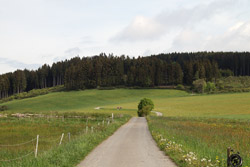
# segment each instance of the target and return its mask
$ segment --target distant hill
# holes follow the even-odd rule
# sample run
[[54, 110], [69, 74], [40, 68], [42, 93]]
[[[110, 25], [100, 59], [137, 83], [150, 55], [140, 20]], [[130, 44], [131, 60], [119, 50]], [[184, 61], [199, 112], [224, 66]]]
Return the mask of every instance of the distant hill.
[[154, 55], [147, 57], [143, 57], [133, 58], [122, 56], [107, 55], [103, 53], [98, 56], [79, 58], [81, 57], [76, 57], [69, 60], [54, 63], [52, 66], [44, 65], [35, 71], [31, 70], [17, 70], [14, 72], [0, 75], [0, 98], [8, 97], [9, 95], [16, 94], [34, 89], [53, 87], [59, 85], [65, 85], [66, 88], [70, 90], [85, 89], [101, 87], [124, 86], [151, 87], [157, 86], [176, 85], [180, 84], [185, 85], [192, 85], [193, 81], [199, 79], [204, 79], [207, 81], [211, 81], [222, 76], [228, 76], [232, 75], [237, 76], [250, 76], [250, 52], [197, 52], [195, 53], [174, 53]]

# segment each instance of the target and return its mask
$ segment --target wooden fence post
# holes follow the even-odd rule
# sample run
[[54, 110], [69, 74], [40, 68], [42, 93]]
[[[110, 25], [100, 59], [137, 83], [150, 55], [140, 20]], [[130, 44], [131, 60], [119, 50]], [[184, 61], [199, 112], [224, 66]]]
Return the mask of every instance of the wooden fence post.
[[39, 139], [39, 135], [37, 135], [36, 150], [35, 151], [35, 158], [37, 158], [38, 148]]
[[61, 145], [64, 135], [64, 133], [62, 133], [62, 134], [59, 145]]

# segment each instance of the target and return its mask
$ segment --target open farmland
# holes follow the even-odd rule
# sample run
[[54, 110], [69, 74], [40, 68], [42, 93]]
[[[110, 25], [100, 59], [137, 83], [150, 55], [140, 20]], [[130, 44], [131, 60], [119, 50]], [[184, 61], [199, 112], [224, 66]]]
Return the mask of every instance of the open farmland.
[[[198, 117], [215, 117], [220, 118], [243, 119], [250, 119], [250, 93], [213, 94], [209, 95], [192, 95], [184, 91], [163, 89], [116, 89], [114, 90], [90, 90], [80, 91], [58, 92], [27, 99], [10, 101], [10, 102], [0, 104], [8, 106], [8, 110], [4, 112], [9, 114], [14, 113], [43, 113], [47, 114], [54, 113], [75, 112], [94, 113], [118, 113], [129, 114], [134, 116], [136, 115], [137, 107], [139, 100], [145, 97], [152, 99], [155, 105], [155, 110], [163, 113], [164, 116]], [[123, 109], [119, 111], [116, 108], [120, 106]], [[95, 107], [100, 107], [100, 110], [96, 110]]]
[[[17, 118], [13, 117], [3, 118], [0, 119], [0, 166], [17, 166], [22, 167], [35, 166], [39, 167], [50, 166], [74, 166], [81, 160], [97, 145], [106, 138], [111, 135], [114, 131], [128, 120], [129, 116], [123, 116], [115, 115], [114, 122], [111, 121], [110, 115], [99, 114], [97, 115], [90, 115], [82, 114], [77, 116], [75, 114], [72, 118], [66, 117], [30, 118]], [[39, 135], [38, 158], [35, 158], [35, 151], [37, 139], [37, 135]], [[61, 137], [64, 132], [64, 138]]]
[[[32, 98], [29, 98], [21, 100], [16, 100], [1, 104], [8, 106], [9, 110], [6, 111], [6, 113], [44, 113], [48, 114], [57, 112], [60, 113], [69, 112], [102, 113], [109, 113], [118, 112], [116, 108], [120, 105], [123, 109], [118, 113], [130, 114], [135, 116], [136, 114], [137, 106], [140, 99], [146, 97], [151, 98], [156, 101], [161, 99], [164, 100], [173, 97], [188, 96], [187, 92], [175, 90], [145, 89], [116, 89], [114, 90], [88, 90], [80, 91], [60, 92], [52, 93]], [[93, 109], [100, 106], [101, 110]]]
[[[93, 90], [77, 91], [49, 93], [49, 94], [21, 100], [16, 100], [0, 104], [8, 106], [8, 110], [0, 114], [27, 113], [32, 113], [52, 115], [57, 114], [66, 116], [70, 113], [74, 114], [95, 113], [99, 114], [104, 113], [111, 115], [110, 113], [136, 115], [137, 107], [139, 100], [145, 97], [152, 99], [155, 105], [155, 111], [162, 112], [164, 117], [150, 117], [149, 120], [150, 129], [159, 146], [181, 166], [201, 166], [209, 164], [224, 166], [226, 157], [226, 147], [231, 146], [235, 151], [239, 151], [243, 157], [245, 166], [250, 164], [249, 160], [250, 158], [249, 153], [250, 147], [249, 142], [250, 132], [249, 134], [250, 103], [250, 93], [215, 94], [207, 95], [194, 95], [183, 91], [162, 89], [117, 89], [113, 90]], [[1, 118], [2, 123], [1, 128], [5, 134], [9, 134], [9, 140], [4, 134], [1, 138], [12, 143], [16, 143], [10, 136], [15, 136], [17, 132], [23, 132], [18, 135], [24, 135], [28, 139], [23, 141], [34, 138], [37, 133], [36, 126], [31, 123], [21, 125], [23, 120], [17, 121], [14, 124], [6, 125], [7, 120], [12, 118]], [[57, 131], [59, 138], [62, 131], [61, 126], [69, 130], [72, 128], [72, 134], [79, 129], [84, 129], [86, 125], [82, 122], [77, 121], [71, 124], [69, 119], [69, 125], [66, 120], [62, 125], [59, 123], [51, 124], [52, 129], [48, 128], [48, 131]], [[186, 162], [189, 158], [198, 159], [199, 161]], [[40, 121], [39, 123], [45, 130], [43, 122], [49, 120]], [[123, 107], [117, 111], [116, 107]], [[30, 127], [23, 131], [24, 127]], [[12, 130], [8, 131], [10, 125]], [[119, 126], [125, 122], [124, 120]], [[94, 108], [101, 107], [98, 109]]]
[[250, 93], [233, 93], [231, 94], [222, 94], [202, 95], [192, 96], [186, 97], [172, 98], [164, 100], [163, 99], [155, 101], [156, 110], [162, 112], [165, 116], [169, 116], [192, 117], [213, 117], [220, 118], [243, 119], [250, 119]]

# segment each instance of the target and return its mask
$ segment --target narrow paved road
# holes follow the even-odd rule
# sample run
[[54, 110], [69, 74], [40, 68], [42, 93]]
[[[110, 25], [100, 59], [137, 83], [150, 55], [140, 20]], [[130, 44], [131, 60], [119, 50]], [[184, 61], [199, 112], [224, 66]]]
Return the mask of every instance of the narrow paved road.
[[119, 129], [110, 137], [101, 144], [88, 155], [77, 167], [177, 167], [168, 157], [164, 155], [164, 153], [159, 150], [148, 129], [147, 123], [145, 118], [140, 118], [134, 117], [126, 124]]

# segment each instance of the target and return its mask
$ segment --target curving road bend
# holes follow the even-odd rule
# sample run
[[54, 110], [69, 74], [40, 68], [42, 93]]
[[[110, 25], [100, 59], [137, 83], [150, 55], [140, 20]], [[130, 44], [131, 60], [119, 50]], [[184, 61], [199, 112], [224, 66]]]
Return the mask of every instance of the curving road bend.
[[110, 137], [93, 150], [77, 167], [177, 167], [167, 156], [165, 156], [163, 152], [159, 150], [148, 129], [147, 123], [145, 118], [141, 117], [133, 117], [128, 123], [124, 125], [120, 128]]

